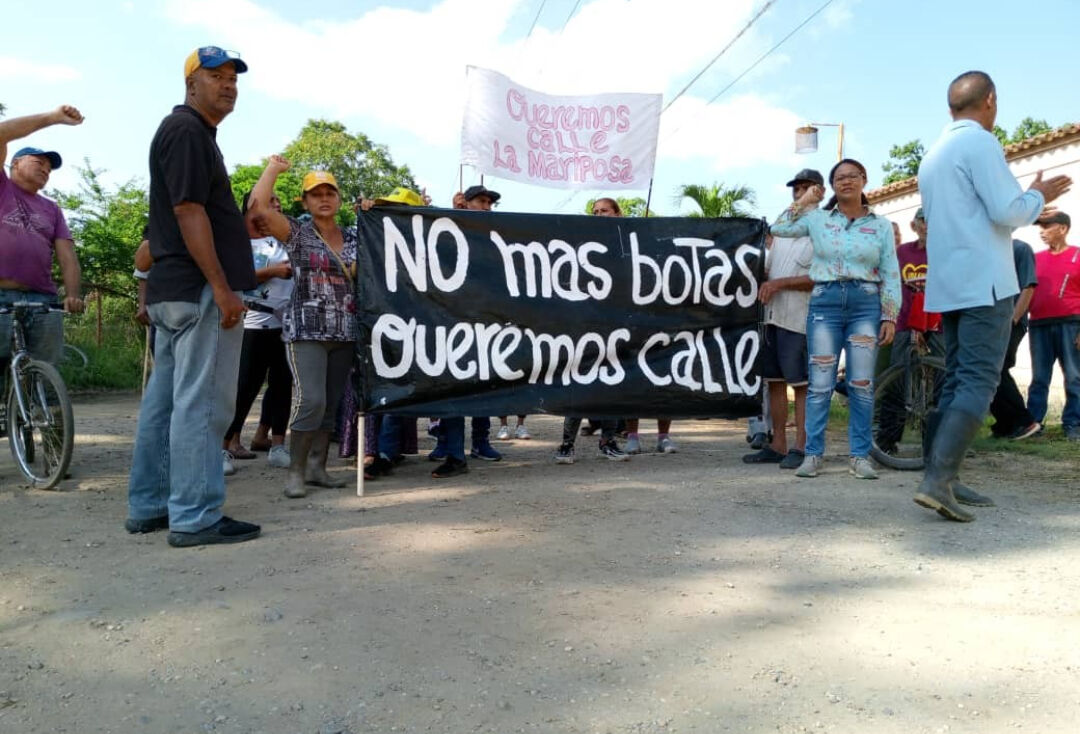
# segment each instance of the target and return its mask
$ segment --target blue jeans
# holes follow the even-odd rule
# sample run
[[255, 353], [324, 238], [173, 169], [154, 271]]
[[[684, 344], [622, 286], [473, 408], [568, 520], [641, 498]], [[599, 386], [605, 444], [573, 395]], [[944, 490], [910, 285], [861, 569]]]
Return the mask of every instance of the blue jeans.
[[150, 304], [148, 313], [156, 328], [155, 365], [142, 401], [136, 431], [133, 461], [129, 481], [129, 517], [140, 521], [168, 515], [171, 531], [195, 533], [219, 521], [225, 496], [221, 440], [230, 423], [235, 405], [243, 327], [225, 329], [220, 326], [221, 315], [208, 285], [203, 288], [199, 303], [175, 301]]
[[877, 283], [861, 281], [835, 281], [816, 284], [812, 292], [807, 320], [807, 342], [809, 357], [809, 381], [806, 406], [806, 455], [823, 456], [825, 449], [825, 437], [832, 394], [836, 383], [837, 367], [841, 350], [845, 352], [849, 403], [849, 446], [851, 456], [864, 457], [869, 454], [872, 440], [873, 383], [876, 362], [877, 342], [881, 319], [879, 288]]
[[448, 455], [461, 460], [465, 460], [464, 445], [464, 437], [465, 421], [464, 417], [453, 417], [440, 419], [440, 429], [445, 440], [445, 444]]
[[1042, 325], [1033, 322], [1030, 327], [1029, 342], [1033, 375], [1028, 396], [1028, 408], [1035, 420], [1042, 422], [1046, 417], [1049, 390], [1054, 364], [1059, 363], [1064, 376], [1065, 400], [1062, 423], [1066, 430], [1080, 427], [1080, 351], [1075, 342], [1080, 331], [1080, 320]]
[[[35, 313], [29, 315], [28, 328], [24, 330], [28, 351], [33, 358], [55, 364], [59, 362], [62, 355], [63, 345], [63, 313]], [[53, 303], [58, 300], [57, 295], [18, 290], [0, 289], [0, 305], [8, 306], [12, 303], [22, 301], [37, 303]], [[11, 314], [0, 315], [0, 360], [6, 360], [11, 354]]]
[[946, 377], [938, 403], [938, 411], [943, 412], [950, 409], [958, 410], [981, 420], [986, 416], [999, 383], [1010, 334], [1013, 299], [1009, 297], [998, 301], [992, 306], [976, 307], [942, 313], [942, 322], [945, 339]]
[[392, 461], [401, 454], [401, 441], [402, 417], [393, 415], [383, 415], [380, 425], [377, 440], [377, 454], [386, 459]]
[[473, 417], [471, 420], [471, 432], [472, 446], [475, 448], [488, 442], [491, 422], [490, 417], [485, 416], [483, 417]]

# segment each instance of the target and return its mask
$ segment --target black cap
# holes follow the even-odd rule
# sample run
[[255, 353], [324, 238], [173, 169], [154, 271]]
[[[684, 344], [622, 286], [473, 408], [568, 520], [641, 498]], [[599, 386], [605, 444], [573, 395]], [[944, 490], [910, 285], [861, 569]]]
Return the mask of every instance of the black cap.
[[791, 187], [795, 186], [798, 182], [808, 182], [824, 186], [824, 179], [821, 173], [813, 169], [803, 169], [796, 174], [793, 179], [787, 182], [786, 186]]
[[1066, 227], [1071, 228], [1071, 219], [1069, 215], [1061, 211], [1057, 211], [1047, 216], [1038, 218], [1036, 223], [1039, 225], [1064, 224]]
[[493, 203], [497, 202], [500, 198], [501, 195], [497, 192], [488, 189], [481, 185], [475, 185], [466, 189], [463, 195], [466, 201], [470, 201], [480, 195], [485, 195], [489, 197]]

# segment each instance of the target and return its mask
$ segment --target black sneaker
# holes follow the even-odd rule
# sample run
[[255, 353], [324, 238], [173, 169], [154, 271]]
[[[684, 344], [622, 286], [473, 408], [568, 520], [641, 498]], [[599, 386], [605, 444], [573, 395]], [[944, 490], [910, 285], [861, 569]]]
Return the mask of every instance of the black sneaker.
[[602, 456], [613, 461], [629, 461], [630, 455], [620, 449], [614, 440], [599, 444], [599, 451]]
[[202, 530], [192, 533], [171, 531], [168, 536], [168, 544], [174, 547], [190, 547], [213, 544], [238, 543], [253, 539], [259, 536], [261, 532], [260, 526], [242, 521], [237, 521], [227, 517], [222, 517], [218, 522]]
[[554, 457], [557, 464], [573, 464], [575, 461], [575, 449], [573, 443], [563, 442]]
[[131, 534], [142, 534], [151, 533], [160, 530], [166, 530], [169, 526], [169, 519], [167, 515], [159, 517], [139, 520], [128, 518], [125, 522], [124, 526], [127, 532]]
[[469, 471], [467, 461], [450, 456], [432, 472], [432, 477], [438, 479], [451, 477], [463, 474]]

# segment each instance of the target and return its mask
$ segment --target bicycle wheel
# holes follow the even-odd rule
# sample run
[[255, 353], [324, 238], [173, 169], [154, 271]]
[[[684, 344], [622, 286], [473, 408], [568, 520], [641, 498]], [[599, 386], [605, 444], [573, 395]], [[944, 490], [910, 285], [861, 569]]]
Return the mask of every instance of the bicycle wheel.
[[25, 414], [21, 411], [15, 390], [10, 391], [8, 402], [8, 439], [17, 466], [35, 489], [53, 489], [66, 474], [73, 453], [74, 422], [71, 404], [64, 382], [55, 368], [47, 363], [31, 360], [21, 369], [17, 389], [21, 392], [27, 409]]
[[[945, 363], [940, 357], [912, 354], [909, 365], [897, 364], [884, 371], [876, 381], [871, 456], [883, 466], [899, 470], [921, 470], [925, 464], [922, 445], [922, 438], [929, 415], [936, 405], [945, 374]], [[891, 434], [887, 440], [883, 436], [887, 431]], [[878, 441], [888, 444], [883, 447]]]

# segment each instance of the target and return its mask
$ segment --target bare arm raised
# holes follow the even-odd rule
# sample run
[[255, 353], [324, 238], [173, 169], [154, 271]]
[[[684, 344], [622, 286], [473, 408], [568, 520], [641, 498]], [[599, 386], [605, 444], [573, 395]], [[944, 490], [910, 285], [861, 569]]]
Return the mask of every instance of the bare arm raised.
[[290, 231], [290, 226], [288, 218], [279, 212], [270, 209], [267, 205], [272, 197], [275, 183], [278, 177], [291, 167], [290, 161], [279, 155], [272, 155], [269, 159], [267, 165], [254, 188], [249, 201], [249, 208], [263, 233], [274, 237], [284, 244], [289, 239]]
[[0, 122], [0, 160], [6, 160], [7, 154], [7, 144], [12, 141], [20, 139], [49, 126], [60, 124], [69, 125], [80, 125], [83, 121], [83, 117], [77, 108], [67, 105], [63, 105], [50, 112], [42, 113], [14, 118]]

